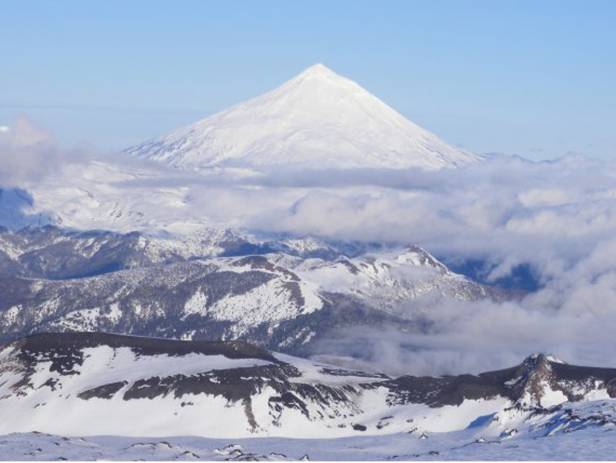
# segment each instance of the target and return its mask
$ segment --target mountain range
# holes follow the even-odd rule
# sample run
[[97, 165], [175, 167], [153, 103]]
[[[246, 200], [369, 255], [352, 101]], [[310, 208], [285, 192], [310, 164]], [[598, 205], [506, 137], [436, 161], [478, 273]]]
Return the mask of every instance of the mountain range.
[[244, 340], [279, 351], [308, 355], [314, 346], [344, 330], [380, 327], [408, 331], [421, 331], [425, 312], [435, 305], [449, 301], [505, 300], [514, 296], [509, 292], [480, 284], [453, 272], [422, 248], [411, 245], [405, 247], [327, 242], [312, 238], [257, 241], [231, 232], [203, 234], [200, 241], [185, 241], [136, 233], [72, 232], [49, 226], [16, 231], [0, 231], [0, 293], [0, 340], [8, 340], [32, 332], [77, 330], [104, 331], [197, 340]]

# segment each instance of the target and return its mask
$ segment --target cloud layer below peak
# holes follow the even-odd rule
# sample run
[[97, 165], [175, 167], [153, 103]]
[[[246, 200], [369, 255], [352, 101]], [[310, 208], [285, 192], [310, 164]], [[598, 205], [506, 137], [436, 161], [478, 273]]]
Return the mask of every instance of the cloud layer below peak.
[[[83, 151], [65, 152], [54, 145], [52, 139], [22, 128], [18, 139], [12, 129], [0, 133], [0, 187], [18, 187], [27, 192], [26, 212], [59, 218], [62, 225], [79, 228], [192, 230], [201, 225], [241, 228], [255, 233], [313, 235], [329, 239], [418, 244], [452, 264], [479, 261], [478, 275], [486, 282], [501, 281], [522, 265], [531, 268], [540, 288], [519, 301], [505, 303], [441, 304], [426, 315], [432, 322], [432, 331], [401, 336], [366, 332], [361, 335], [372, 341], [373, 359], [394, 369], [412, 368], [418, 372], [434, 373], [472, 371], [504, 366], [533, 351], [551, 351], [566, 360], [614, 366], [616, 317], [616, 163], [573, 156], [550, 162], [535, 163], [512, 157], [496, 156], [466, 168], [435, 171], [371, 169], [255, 172], [238, 169], [216, 170], [197, 173], [182, 172], [117, 156], [102, 159]], [[13, 217], [4, 210], [15, 205], [0, 194], [0, 218]]]

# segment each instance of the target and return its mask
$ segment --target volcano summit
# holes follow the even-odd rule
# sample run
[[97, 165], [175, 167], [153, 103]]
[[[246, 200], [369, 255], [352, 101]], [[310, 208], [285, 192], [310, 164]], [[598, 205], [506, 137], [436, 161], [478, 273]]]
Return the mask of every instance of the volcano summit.
[[414, 168], [435, 169], [460, 166], [481, 159], [477, 155], [452, 146], [407, 119], [354, 82], [337, 74], [322, 64], [316, 64], [272, 91], [218, 113], [157, 139], [129, 148], [127, 152], [140, 158], [160, 161], [176, 167], [192, 169], [215, 167], [240, 167], [263, 168], [284, 166], [314, 169], [335, 168]]

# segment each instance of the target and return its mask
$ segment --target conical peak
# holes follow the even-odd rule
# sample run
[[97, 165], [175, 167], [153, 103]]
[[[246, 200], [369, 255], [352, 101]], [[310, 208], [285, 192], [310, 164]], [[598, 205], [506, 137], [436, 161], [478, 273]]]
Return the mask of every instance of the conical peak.
[[540, 380], [550, 375], [551, 369], [552, 371], [550, 357], [542, 353], [534, 354], [526, 358], [520, 366], [519, 371], [522, 376], [526, 378], [526, 381], [534, 380]]
[[309, 87], [342, 87], [351, 90], [356, 91], [361, 88], [356, 83], [349, 79], [338, 74], [320, 62], [309, 67], [295, 77], [288, 81], [283, 87], [302, 87], [306, 85]]
[[157, 139], [129, 149], [128, 152], [144, 158], [162, 161], [178, 167], [191, 168], [205, 168], [228, 165], [256, 168], [284, 165], [305, 168], [406, 168], [415, 167], [431, 169], [461, 165], [478, 160], [475, 156], [449, 145], [410, 121], [353, 81], [318, 62], [275, 89]]
[[550, 354], [536, 353], [529, 356], [523, 361], [522, 365], [530, 366], [531, 367], [535, 367], [543, 365], [549, 365], [553, 363], [565, 363], [565, 362]]
[[336, 77], [341, 77], [328, 67], [321, 63], [317, 63], [307, 68], [296, 77], [323, 77], [327, 78]]
[[523, 361], [524, 365], [528, 365], [534, 367], [545, 364], [549, 363], [548, 356], [545, 354], [541, 353], [537, 353], [529, 356]]

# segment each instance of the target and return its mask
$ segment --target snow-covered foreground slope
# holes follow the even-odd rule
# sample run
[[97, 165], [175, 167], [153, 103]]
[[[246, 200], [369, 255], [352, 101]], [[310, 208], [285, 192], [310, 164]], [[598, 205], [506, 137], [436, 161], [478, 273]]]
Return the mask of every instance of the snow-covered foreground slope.
[[[215, 439], [195, 437], [176, 437], [136, 438], [113, 436], [68, 437], [41, 433], [19, 433], [0, 436], [1, 459], [10, 460], [51, 460], [58, 459], [81, 460], [199, 460], [220, 461], [351, 460], [392, 460], [396, 461], [429, 460], [611, 460], [616, 459], [614, 444], [616, 429], [613, 404], [604, 406], [602, 410], [612, 409], [611, 419], [604, 423], [587, 422], [574, 432], [560, 432], [549, 435], [537, 433], [521, 433], [512, 437], [506, 436], [487, 440], [482, 435], [482, 430], [476, 428], [446, 433], [435, 433], [422, 436], [405, 433], [380, 436], [362, 436], [328, 439], [291, 439], [281, 438]], [[589, 403], [587, 408], [591, 409], [597, 404]], [[578, 411], [583, 407], [567, 408]]]
[[185, 168], [207, 168], [215, 166], [233, 166], [267, 168], [286, 166], [317, 169], [332, 168], [430, 168], [455, 167], [479, 160], [478, 156], [450, 145], [407, 119], [349, 79], [340, 76], [321, 64], [316, 64], [273, 91], [235, 106], [161, 138], [130, 148], [127, 152], [141, 158], [150, 159]]
[[433, 433], [464, 431], [487, 441], [502, 441], [520, 434], [549, 435], [613, 423], [616, 392], [616, 369], [571, 366], [542, 355], [532, 356], [516, 367], [482, 374], [438, 377], [389, 376], [344, 370], [294, 357], [271, 353], [247, 344], [235, 342], [219, 343], [177, 341], [94, 333], [37, 334], [3, 346], [0, 352], [0, 434], [37, 431], [65, 435], [180, 436], [187, 435], [231, 439], [260, 436], [265, 437], [326, 438], [360, 435], [388, 435], [404, 432], [409, 440], [431, 437]]

